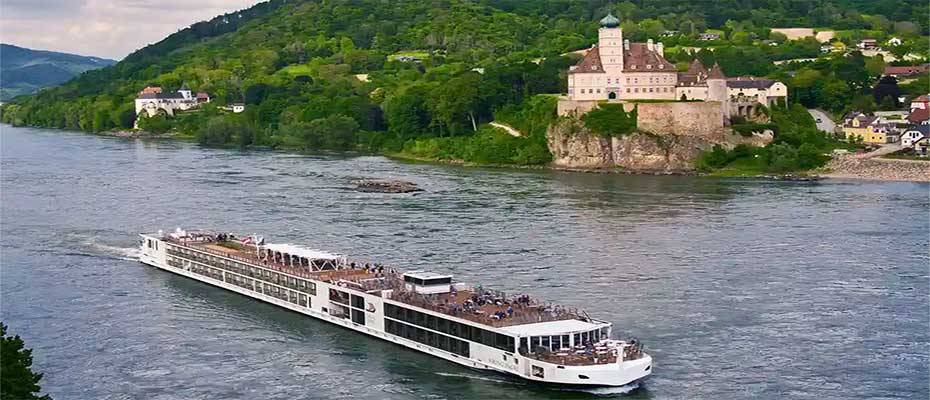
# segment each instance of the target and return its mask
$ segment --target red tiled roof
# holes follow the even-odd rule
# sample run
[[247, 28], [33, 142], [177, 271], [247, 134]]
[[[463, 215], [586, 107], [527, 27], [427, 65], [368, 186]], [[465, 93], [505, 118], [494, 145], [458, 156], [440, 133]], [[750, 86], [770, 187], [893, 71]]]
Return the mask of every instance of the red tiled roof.
[[572, 68], [569, 71], [569, 73], [604, 73], [603, 67], [601, 61], [598, 47], [593, 47], [587, 52], [582, 60]]
[[702, 73], [706, 74], [707, 70], [704, 66], [699, 59], [695, 58], [689, 65], [687, 72], [688, 74], [692, 74], [696, 75]]
[[921, 109], [918, 108], [914, 110], [908, 115], [907, 119], [910, 123], [917, 124], [921, 123], [923, 121], [927, 121], [930, 117], [930, 109], [925, 108]]
[[653, 50], [649, 50], [646, 43], [630, 43], [630, 49], [624, 51], [624, 72], [677, 72], [675, 66]]
[[707, 77], [707, 79], [724, 79], [726, 78], [721, 69], [717, 63], [714, 63], [714, 64]]
[[695, 58], [689, 65], [687, 72], [681, 73], [678, 74], [678, 86], [706, 86], [707, 70], [699, 60]]
[[930, 102], [930, 95], [922, 95], [912, 100], [912, 102]]
[[[675, 66], [660, 55], [656, 51], [648, 49], [646, 43], [630, 43], [630, 49], [624, 51], [624, 72], [666, 72], [673, 73], [677, 72]], [[593, 47], [586, 53], [584, 58], [580, 62], [570, 69], [569, 73], [603, 73], [604, 71], [600, 56], [598, 47]]]
[[776, 81], [770, 79], [751, 77], [753, 76], [744, 76], [742, 77], [727, 78], [727, 87], [738, 88], [748, 88], [763, 89], [771, 87]]
[[887, 66], [884, 70], [884, 75], [911, 75], [915, 74], [924, 73], [930, 71], [930, 65], [926, 64], [925, 65], [909, 66]]

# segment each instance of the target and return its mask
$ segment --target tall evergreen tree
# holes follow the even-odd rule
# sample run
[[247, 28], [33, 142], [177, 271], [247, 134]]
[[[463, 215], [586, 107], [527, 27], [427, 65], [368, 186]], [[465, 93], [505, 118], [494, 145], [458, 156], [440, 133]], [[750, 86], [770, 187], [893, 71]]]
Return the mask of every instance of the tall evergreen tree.
[[7, 326], [0, 322], [0, 372], [0, 400], [25, 400], [29, 399], [52, 400], [48, 395], [39, 395], [41, 388], [38, 384], [44, 374], [36, 373], [31, 370], [32, 362], [32, 350], [24, 347], [24, 342], [18, 335], [12, 336], [7, 336]]

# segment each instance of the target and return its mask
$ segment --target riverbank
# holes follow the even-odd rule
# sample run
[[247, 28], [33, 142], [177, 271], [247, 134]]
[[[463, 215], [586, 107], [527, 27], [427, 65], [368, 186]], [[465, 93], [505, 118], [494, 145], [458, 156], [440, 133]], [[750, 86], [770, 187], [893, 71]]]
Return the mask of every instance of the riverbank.
[[930, 182], [930, 161], [878, 158], [859, 158], [853, 155], [836, 157], [820, 170], [815, 172], [820, 176], [826, 178], [896, 181]]
[[[896, 181], [930, 182], [930, 162], [926, 161], [880, 158], [860, 159], [850, 155], [833, 159], [827, 166], [817, 170], [785, 175], [773, 175], [752, 169], [726, 168], [710, 173], [703, 173], [695, 171], [669, 171], [633, 170], [618, 168], [570, 168], [551, 165], [528, 165], [467, 162], [463, 160], [423, 157], [401, 152], [377, 153], [392, 159], [410, 162], [435, 163], [468, 167], [548, 170], [570, 172], [635, 175], [671, 175], [754, 178], [781, 180], [814, 180], [821, 178], [854, 179]], [[195, 141], [194, 136], [175, 133], [158, 134], [149, 132], [120, 130], [97, 133], [97, 135], [134, 139], [155, 139], [189, 141]], [[280, 150], [300, 153], [300, 149], [290, 148], [281, 148]]]

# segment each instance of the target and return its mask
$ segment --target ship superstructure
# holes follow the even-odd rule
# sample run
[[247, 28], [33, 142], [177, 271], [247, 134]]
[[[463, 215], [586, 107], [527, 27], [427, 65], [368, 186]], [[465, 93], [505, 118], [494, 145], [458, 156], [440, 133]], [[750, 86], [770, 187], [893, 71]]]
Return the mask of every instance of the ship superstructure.
[[178, 229], [169, 233], [142, 234], [140, 261], [145, 264], [226, 289], [473, 368], [502, 372], [530, 380], [562, 385], [621, 386], [640, 380], [651, 373], [651, 358], [636, 341], [611, 339], [612, 324], [589, 317], [581, 310], [541, 302], [525, 294], [511, 295], [453, 281], [453, 276], [423, 271], [404, 272], [382, 265], [352, 261], [345, 256], [288, 244], [267, 244], [260, 237]]

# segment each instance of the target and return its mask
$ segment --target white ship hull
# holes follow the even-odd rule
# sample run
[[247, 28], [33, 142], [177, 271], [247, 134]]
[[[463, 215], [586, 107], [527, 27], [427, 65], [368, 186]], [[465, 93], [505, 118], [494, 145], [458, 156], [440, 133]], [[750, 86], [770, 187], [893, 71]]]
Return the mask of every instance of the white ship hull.
[[[178, 264], [178, 258], [168, 254], [167, 247], [173, 245], [154, 236], [142, 235], [144, 241], [150, 240], [159, 243], [150, 248], [143, 244], [139, 259], [141, 263], [231, 291], [302, 314], [335, 324], [349, 329], [385, 340], [471, 368], [498, 372], [541, 383], [571, 386], [623, 386], [639, 381], [651, 373], [652, 358], [644, 353], [639, 359], [603, 364], [574, 366], [548, 363], [513, 352], [505, 351], [479, 343], [470, 341], [468, 355], [464, 356], [384, 331], [389, 320], [384, 315], [385, 305], [396, 305], [408, 308], [416, 308], [409, 305], [324, 282], [311, 280], [315, 285], [316, 296], [308, 296], [306, 304], [299, 304], [270, 295], [261, 293], [261, 283], [256, 280], [258, 288], [251, 289], [227, 282], [227, 272], [213, 278], [193, 271], [192, 266], [199, 263], [189, 260], [180, 266], [169, 265], [169, 259], [174, 259], [173, 264]], [[332, 315], [330, 307], [340, 307], [327, 299], [330, 289], [349, 292], [354, 296], [363, 297], [369, 312], [365, 312], [365, 320], [358, 323], [347, 317]], [[416, 309], [421, 313], [442, 315], [425, 309]], [[394, 324], [403, 324], [395, 320]]]

